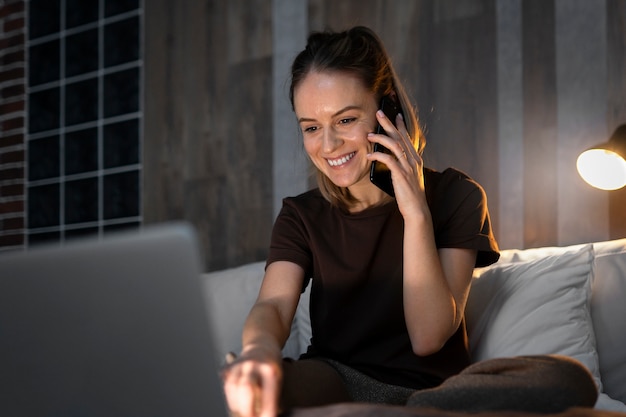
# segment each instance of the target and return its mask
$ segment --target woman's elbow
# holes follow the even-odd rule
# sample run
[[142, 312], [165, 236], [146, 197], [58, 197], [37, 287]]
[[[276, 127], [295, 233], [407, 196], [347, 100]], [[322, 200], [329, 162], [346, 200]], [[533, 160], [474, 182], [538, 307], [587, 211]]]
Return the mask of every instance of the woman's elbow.
[[450, 327], [446, 326], [442, 326], [432, 327], [428, 329], [423, 328], [420, 332], [416, 332], [410, 335], [410, 339], [413, 353], [418, 356], [428, 356], [436, 353], [440, 351], [451, 337], [458, 329], [458, 325], [451, 325]]
[[411, 340], [412, 349], [413, 353], [418, 356], [428, 356], [436, 353], [442, 349], [446, 341], [436, 337], [420, 337], [419, 340]]

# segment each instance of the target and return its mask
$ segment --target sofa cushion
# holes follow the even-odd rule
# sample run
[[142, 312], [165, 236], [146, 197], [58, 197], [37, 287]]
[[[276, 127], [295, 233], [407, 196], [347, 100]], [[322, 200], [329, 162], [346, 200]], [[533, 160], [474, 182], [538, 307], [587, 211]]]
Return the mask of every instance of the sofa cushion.
[[[591, 312], [596, 340], [596, 349], [598, 353], [600, 374], [604, 393], [599, 396], [597, 407], [611, 410], [626, 411], [626, 351], [626, 321], [617, 319], [626, 316], [626, 303], [622, 300], [626, 294], [626, 238], [593, 243], [595, 256], [594, 261], [594, 278], [592, 286]], [[582, 248], [583, 244], [560, 247], [550, 247], [504, 250], [501, 254], [500, 263], [519, 262], [526, 262]]]
[[542, 257], [531, 261], [500, 263], [476, 270], [467, 305], [466, 314], [471, 349], [474, 362], [499, 357], [540, 354], [562, 354], [579, 360], [590, 370], [600, 390], [602, 386], [600, 378], [593, 325], [590, 313], [591, 285], [593, 277], [593, 245], [584, 245], [550, 256]]
[[[229, 351], [237, 353], [242, 349], [241, 334], [245, 320], [258, 295], [264, 273], [265, 262], [255, 262], [233, 268], [202, 274], [202, 280], [205, 298], [207, 300], [208, 316], [216, 336], [218, 362], [223, 364], [224, 356]], [[283, 354], [287, 357], [298, 357], [300, 350], [298, 343], [299, 334], [297, 322], [294, 322], [290, 336], [283, 350]]]
[[[626, 303], [624, 299], [626, 295], [626, 239], [594, 243], [595, 259], [595, 275], [591, 305], [591, 312], [595, 330], [597, 349], [599, 354], [600, 372], [605, 392], [614, 398], [626, 404]], [[620, 410], [626, 411], [626, 406]]]

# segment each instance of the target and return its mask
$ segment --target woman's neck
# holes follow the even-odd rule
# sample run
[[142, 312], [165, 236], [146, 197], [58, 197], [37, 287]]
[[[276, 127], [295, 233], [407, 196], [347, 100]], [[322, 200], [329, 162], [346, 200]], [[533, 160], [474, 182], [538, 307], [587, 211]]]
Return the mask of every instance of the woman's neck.
[[356, 195], [352, 194], [355, 200], [348, 209], [350, 213], [357, 213], [373, 207], [380, 206], [388, 203], [394, 200], [394, 199], [383, 191], [379, 189], [379, 192], [373, 193], [369, 193], [363, 196]]

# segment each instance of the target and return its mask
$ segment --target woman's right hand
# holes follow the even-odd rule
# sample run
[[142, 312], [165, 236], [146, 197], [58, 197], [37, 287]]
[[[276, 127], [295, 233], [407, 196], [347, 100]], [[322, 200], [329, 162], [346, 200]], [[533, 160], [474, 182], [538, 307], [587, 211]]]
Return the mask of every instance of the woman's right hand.
[[282, 372], [280, 351], [276, 354], [273, 350], [260, 346], [245, 348], [240, 357], [227, 356], [227, 364], [222, 374], [227, 405], [233, 417], [276, 417], [279, 411], [278, 405], [282, 381]]

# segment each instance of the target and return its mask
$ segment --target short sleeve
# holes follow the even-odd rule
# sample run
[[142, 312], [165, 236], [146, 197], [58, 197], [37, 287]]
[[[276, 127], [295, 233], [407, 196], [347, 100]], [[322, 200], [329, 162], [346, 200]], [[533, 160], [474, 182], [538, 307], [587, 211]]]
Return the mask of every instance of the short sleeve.
[[432, 182], [430, 192], [427, 185], [427, 194], [433, 218], [437, 246], [441, 248], [455, 248], [474, 249], [478, 251], [476, 267], [483, 267], [496, 262], [499, 257], [499, 249], [492, 230], [486, 194], [480, 185], [465, 174], [457, 170], [448, 169]]
[[268, 257], [266, 262], [266, 266], [277, 261], [290, 261], [302, 267], [305, 271], [307, 277], [310, 276], [312, 265], [312, 256], [310, 248], [309, 235], [298, 209], [290, 197], [283, 200], [283, 205], [273, 226]]

